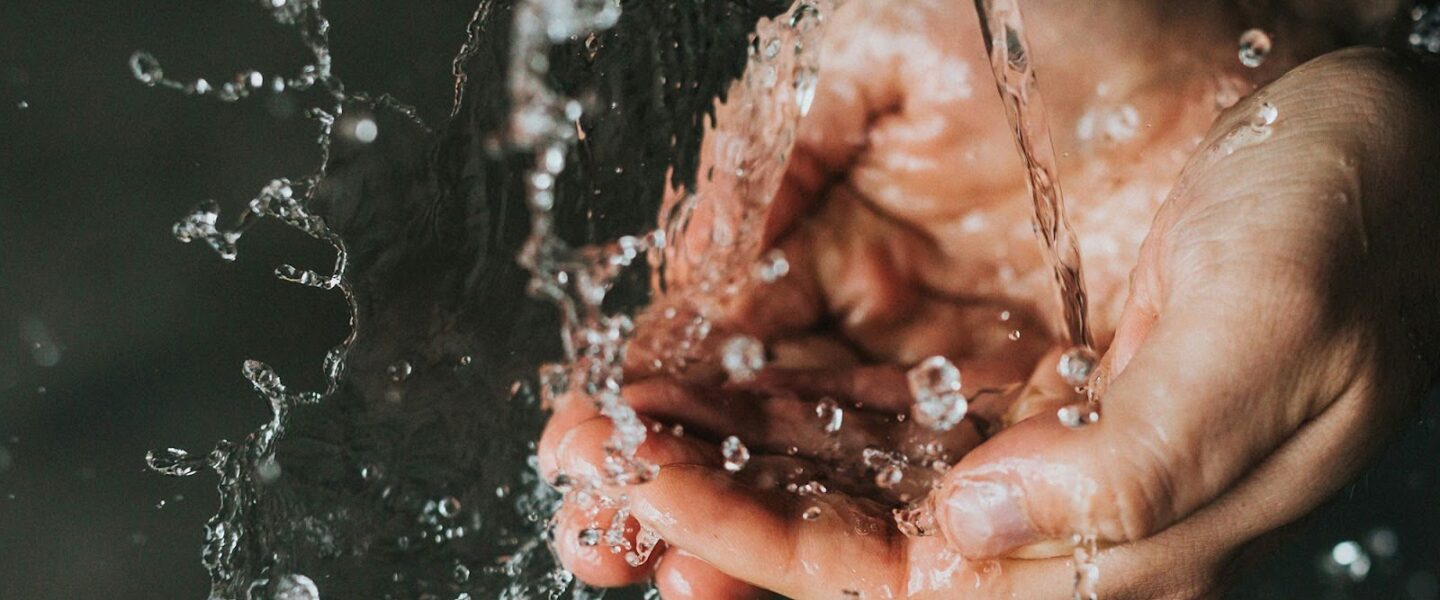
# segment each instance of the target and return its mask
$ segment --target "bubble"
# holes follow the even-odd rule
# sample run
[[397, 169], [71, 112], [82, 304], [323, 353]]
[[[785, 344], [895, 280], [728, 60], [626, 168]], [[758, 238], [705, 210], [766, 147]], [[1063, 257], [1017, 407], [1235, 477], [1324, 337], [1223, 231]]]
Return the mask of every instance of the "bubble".
[[810, 506], [803, 511], [802, 518], [807, 521], [814, 521], [819, 519], [822, 514], [822, 509], [817, 506]]
[[823, 431], [828, 434], [835, 434], [839, 432], [843, 425], [844, 415], [844, 411], [833, 398], [825, 397], [817, 404], [815, 409], [816, 415], [822, 423]]
[[462, 564], [456, 564], [453, 573], [455, 581], [459, 583], [464, 583], [468, 582], [471, 576], [471, 572], [469, 568]]
[[724, 468], [731, 473], [736, 473], [743, 469], [748, 463], [750, 459], [750, 453], [747, 447], [735, 436], [729, 436], [723, 442], [721, 447], [724, 460]]
[[602, 536], [602, 530], [596, 527], [588, 527], [580, 531], [578, 535], [578, 543], [583, 547], [593, 547], [599, 544]]
[[748, 335], [736, 335], [727, 340], [722, 347], [722, 365], [731, 381], [742, 382], [753, 380], [760, 371], [764, 369], [766, 362], [764, 345], [758, 340]]
[[935, 356], [925, 360], [907, 372], [908, 387], [916, 403], [912, 406], [912, 414], [918, 423], [935, 431], [946, 431], [961, 421], [968, 411], [968, 401], [961, 393], [961, 373], [947, 358]]
[[1092, 350], [1082, 346], [1077, 346], [1071, 348], [1064, 353], [1057, 364], [1057, 370], [1063, 381], [1074, 387], [1079, 387], [1087, 385], [1098, 362], [1098, 358]]
[[1261, 29], [1252, 29], [1242, 32], [1238, 44], [1238, 56], [1241, 63], [1245, 66], [1251, 68], [1259, 67], [1265, 60], [1272, 48], [1271, 36]]

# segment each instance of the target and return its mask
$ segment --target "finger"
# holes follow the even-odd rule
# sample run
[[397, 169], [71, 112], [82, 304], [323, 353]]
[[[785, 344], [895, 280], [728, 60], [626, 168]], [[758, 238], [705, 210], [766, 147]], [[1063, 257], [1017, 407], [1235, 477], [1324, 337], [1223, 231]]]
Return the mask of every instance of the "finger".
[[895, 594], [904, 589], [892, 558], [901, 555], [900, 541], [892, 533], [891, 523], [824, 496], [798, 498], [792, 494], [755, 491], [719, 470], [695, 465], [676, 464], [663, 466], [659, 476], [649, 484], [635, 488], [632, 498], [636, 517], [675, 547], [684, 548], [723, 572], [741, 577], [751, 584], [792, 597], [843, 597], [847, 591], [860, 592], [865, 597], [884, 597], [882, 590]]
[[894, 449], [914, 459], [936, 454], [958, 457], [980, 443], [981, 437], [975, 423], [966, 420], [943, 432], [932, 431], [909, 420], [901, 421], [892, 416], [859, 410], [847, 410], [835, 403], [827, 406], [791, 395], [759, 397], [729, 393], [703, 394], [693, 389], [663, 380], [650, 380], [630, 386], [627, 396], [636, 411], [662, 422], [683, 424], [687, 432], [716, 440], [734, 435], [753, 450], [822, 459], [859, 455], [864, 448]]
[[655, 584], [664, 600], [760, 600], [767, 597], [767, 592], [725, 574], [698, 557], [683, 550], [671, 549], [660, 562], [655, 575]]
[[[648, 560], [633, 566], [625, 557], [626, 551], [623, 546], [613, 546], [605, 539], [618, 510], [614, 508], [587, 507], [567, 500], [555, 516], [555, 552], [562, 565], [582, 581], [598, 587], [620, 587], [646, 581], [651, 575], [659, 555], [665, 551], [663, 547], [655, 548]], [[625, 541], [633, 549], [640, 526], [632, 517], [623, 520]]]
[[571, 392], [561, 396], [556, 402], [551, 417], [547, 421], [537, 447], [538, 469], [542, 477], [548, 482], [554, 482], [559, 472], [557, 450], [565, 435], [578, 425], [598, 415], [599, 412], [588, 399], [576, 392]]
[[1227, 299], [1194, 296], [1195, 303], [1179, 307], [1154, 324], [1130, 362], [1109, 386], [1100, 423], [1070, 431], [1053, 418], [1042, 414], [1005, 431], [965, 457], [941, 487], [937, 514], [950, 541], [968, 557], [995, 556], [1047, 540], [1063, 540], [1078, 532], [1093, 533], [1102, 541], [1125, 542], [1146, 538], [1212, 500], [1269, 453], [1311, 414], [1295, 408], [1290, 394], [1306, 393], [1286, 384], [1290, 375], [1273, 366], [1270, 356], [1301, 352], [1301, 340], [1258, 329], [1252, 319], [1219, 308]]

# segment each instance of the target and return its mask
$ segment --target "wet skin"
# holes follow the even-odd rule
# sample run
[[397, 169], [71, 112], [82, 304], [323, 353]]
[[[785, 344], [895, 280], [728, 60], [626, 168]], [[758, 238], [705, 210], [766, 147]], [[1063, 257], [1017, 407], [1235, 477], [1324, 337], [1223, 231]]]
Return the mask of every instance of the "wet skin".
[[[1082, 241], [1094, 326], [1104, 357], [1097, 382], [1106, 411], [1100, 424], [1069, 432], [1054, 419], [1054, 409], [1075, 398], [1054, 374], [1058, 305], [1029, 223], [1029, 199], [968, 3], [853, 0], [830, 17], [819, 88], [766, 224], [768, 242], [784, 250], [792, 269], [783, 279], [742, 293], [718, 327], [763, 337], [776, 360], [755, 382], [722, 384], [709, 376], [660, 376], [633, 368], [624, 394], [642, 416], [668, 427], [651, 435], [639, 454], [663, 467], [651, 483], [611, 491], [633, 502], [632, 530], [643, 524], [666, 540], [646, 564], [634, 568], [604, 546], [582, 547], [579, 532], [613, 513], [569, 503], [556, 518], [561, 560], [582, 579], [605, 587], [654, 578], [666, 598], [745, 598], [771, 591], [795, 598], [1068, 597], [1072, 575], [1068, 540], [1075, 531], [1093, 531], [1102, 542], [1100, 593], [1105, 598], [1187, 598], [1214, 595], [1248, 546], [1313, 509], [1358, 472], [1435, 377], [1440, 320], [1440, 204], [1440, 95], [1436, 70], [1377, 49], [1336, 50], [1338, 43], [1295, 24], [1262, 68], [1248, 72], [1234, 58], [1236, 36], [1248, 26], [1229, 6], [1194, 3], [1025, 4], [1073, 221]], [[903, 369], [937, 353], [960, 365], [975, 417], [936, 435], [893, 416], [907, 411]], [[560, 401], [540, 444], [542, 471], [581, 477], [599, 472], [611, 426], [582, 399]], [[901, 487], [877, 489], [866, 472], [836, 467], [873, 444], [921, 458], [930, 442], [944, 447], [940, 468], [910, 468]], [[938, 531], [931, 537], [904, 537], [894, 527], [888, 509], [931, 486]], [[739, 434], [756, 457], [736, 477], [722, 469], [718, 440]], [[1248, 146], [1234, 142], [1264, 102], [1279, 110], [1268, 139]], [[775, 488], [798, 469], [831, 482], [829, 493], [801, 497]], [[840, 435], [826, 436], [814, 411], [822, 396], [848, 407]], [[1028, 384], [1002, 393], [978, 393], [1018, 380]], [[1222, 113], [1225, 96], [1245, 96]]]

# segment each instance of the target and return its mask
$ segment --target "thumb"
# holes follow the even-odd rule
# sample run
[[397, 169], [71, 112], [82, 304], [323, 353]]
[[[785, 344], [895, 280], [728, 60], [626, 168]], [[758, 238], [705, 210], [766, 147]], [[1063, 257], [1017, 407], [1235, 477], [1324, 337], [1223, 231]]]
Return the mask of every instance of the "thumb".
[[[1051, 413], [1040, 414], [1006, 430], [971, 452], [949, 473], [934, 498], [936, 517], [951, 544], [968, 558], [980, 558], [1025, 552], [1025, 547], [1088, 533], [1102, 542], [1121, 543], [1149, 537], [1216, 498], [1291, 435], [1310, 414], [1294, 408], [1293, 388], [1280, 382], [1286, 374], [1272, 357], [1296, 355], [1299, 343], [1257, 324], [1213, 298], [1192, 297], [1186, 307], [1156, 319], [1134, 306], [1128, 307], [1121, 326], [1131, 338], [1143, 338], [1136, 349], [1112, 349], [1104, 369], [1115, 368], [1115, 354], [1126, 353], [1123, 369], [1109, 384], [1100, 421], [1075, 431], [1067, 428]], [[1269, 389], [1289, 390], [1290, 395], [1268, 394]]]

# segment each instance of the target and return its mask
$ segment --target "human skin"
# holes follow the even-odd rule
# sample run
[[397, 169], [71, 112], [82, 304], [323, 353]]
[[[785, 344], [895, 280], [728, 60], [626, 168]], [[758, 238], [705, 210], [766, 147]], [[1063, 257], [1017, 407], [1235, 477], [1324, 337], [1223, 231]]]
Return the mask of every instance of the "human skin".
[[[1074, 432], [1056, 422], [1053, 409], [1074, 399], [1052, 374], [1060, 342], [1047, 319], [1056, 312], [1052, 285], [1028, 223], [1029, 201], [967, 3], [853, 1], [831, 18], [815, 107], [803, 122], [785, 183], [766, 217], [769, 241], [786, 252], [793, 271], [774, 285], [748, 292], [719, 327], [758, 334], [777, 353], [777, 368], [749, 386], [636, 373], [624, 392], [637, 411], [656, 422], [685, 424], [687, 435], [652, 434], [639, 454], [662, 467], [654, 482], [625, 488], [637, 521], [666, 540], [647, 564], [632, 568], [606, 549], [580, 547], [577, 533], [598, 517], [568, 505], [556, 519], [559, 556], [582, 580], [615, 586], [654, 577], [665, 598], [744, 598], [769, 590], [794, 598], [884, 597], [1066, 597], [1072, 583], [1067, 539], [1076, 531], [1092, 532], [1102, 541], [1100, 594], [1107, 598], [1188, 598], [1215, 595], [1247, 547], [1316, 507], [1361, 470], [1434, 379], [1440, 339], [1439, 204], [1440, 104], [1436, 70], [1379, 49], [1338, 50], [1335, 39], [1292, 26], [1262, 69], [1245, 72], [1232, 56], [1245, 20], [1223, 5], [1120, 2], [1074, 14], [1076, 2], [1025, 3], [1073, 220], [1082, 240], [1095, 327], [1104, 356], [1098, 380], [1105, 418]], [[933, 477], [938, 536], [906, 538], [892, 528], [885, 492], [841, 482], [829, 494], [802, 498], [756, 485], [763, 473], [804, 464], [823, 472], [829, 441], [816, 433], [812, 403], [828, 394], [850, 405], [841, 442], [851, 455], [873, 442], [902, 448], [940, 439], [959, 463]], [[952, 358], [966, 376], [966, 392], [1028, 378], [1023, 392], [976, 398], [973, 419], [938, 437], [886, 416], [905, 411], [902, 369], [936, 353]], [[585, 402], [559, 404], [539, 448], [546, 476], [596, 473], [610, 428]], [[1133, 138], [1082, 140], [1076, 122], [1127, 104], [1142, 117]], [[716, 440], [734, 433], [758, 456], [737, 478], [721, 470]], [[1249, 123], [1267, 102], [1279, 112], [1267, 138], [1247, 145]], [[1248, 95], [1223, 113], [1215, 108], [1218, 79]], [[812, 505], [824, 508], [818, 520], [799, 517]]]

